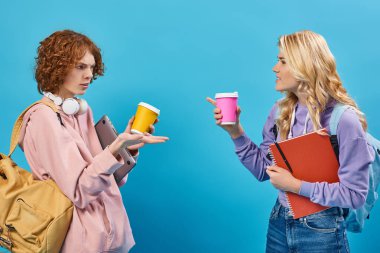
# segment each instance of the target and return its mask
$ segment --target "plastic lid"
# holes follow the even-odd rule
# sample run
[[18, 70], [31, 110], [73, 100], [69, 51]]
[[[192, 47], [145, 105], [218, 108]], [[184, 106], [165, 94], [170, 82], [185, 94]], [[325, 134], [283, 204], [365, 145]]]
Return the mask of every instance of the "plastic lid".
[[137, 105], [143, 106], [156, 113], [159, 115], [160, 114], [160, 110], [144, 102], [141, 102]]
[[221, 125], [234, 125], [237, 123], [235, 122], [221, 122]]
[[215, 94], [215, 98], [219, 98], [230, 97], [238, 97], [238, 92], [234, 92], [230, 93], [217, 93]]
[[134, 134], [143, 134], [143, 133], [137, 130], [133, 129], [131, 129], [131, 132]]

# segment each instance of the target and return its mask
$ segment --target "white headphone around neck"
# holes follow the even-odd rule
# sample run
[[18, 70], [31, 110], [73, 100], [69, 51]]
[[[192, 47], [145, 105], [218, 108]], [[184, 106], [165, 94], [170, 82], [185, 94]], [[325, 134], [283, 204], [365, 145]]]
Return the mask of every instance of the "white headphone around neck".
[[87, 103], [84, 99], [72, 98], [68, 98], [63, 100], [60, 96], [56, 96], [50, 92], [43, 92], [43, 95], [53, 101], [55, 105], [60, 106], [61, 106], [64, 113], [68, 115], [82, 114], [86, 112], [88, 108], [88, 104]]

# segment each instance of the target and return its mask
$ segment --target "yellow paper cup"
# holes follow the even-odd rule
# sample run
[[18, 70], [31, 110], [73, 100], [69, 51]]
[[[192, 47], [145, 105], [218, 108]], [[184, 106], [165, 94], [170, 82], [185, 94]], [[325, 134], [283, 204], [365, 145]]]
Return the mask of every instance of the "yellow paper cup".
[[149, 127], [154, 123], [160, 113], [160, 110], [146, 103], [142, 102], [141, 101], [138, 105], [134, 121], [132, 125], [131, 132], [137, 134], [141, 134], [149, 131]]

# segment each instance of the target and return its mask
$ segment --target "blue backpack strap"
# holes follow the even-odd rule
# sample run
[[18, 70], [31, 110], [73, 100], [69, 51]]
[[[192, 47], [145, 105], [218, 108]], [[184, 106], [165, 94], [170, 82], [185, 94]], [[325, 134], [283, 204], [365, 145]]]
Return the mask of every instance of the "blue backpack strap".
[[350, 106], [345, 104], [337, 103], [334, 107], [333, 111], [330, 118], [329, 127], [330, 135], [335, 135], [337, 134], [337, 130], [338, 124], [342, 115], [346, 109], [350, 108]]
[[337, 128], [341, 117], [345, 110], [349, 108], [350, 106], [339, 103], [337, 103], [334, 107], [330, 118], [329, 125], [330, 141], [338, 161], [339, 161], [339, 146], [337, 134]]
[[[330, 137], [330, 141], [336, 156], [339, 162], [339, 145], [337, 135], [337, 128], [341, 117], [346, 110], [350, 108], [350, 106], [345, 104], [337, 103], [334, 107], [330, 118], [329, 125]], [[350, 209], [348, 208], [343, 208], [343, 215], [346, 219], [350, 214]]]

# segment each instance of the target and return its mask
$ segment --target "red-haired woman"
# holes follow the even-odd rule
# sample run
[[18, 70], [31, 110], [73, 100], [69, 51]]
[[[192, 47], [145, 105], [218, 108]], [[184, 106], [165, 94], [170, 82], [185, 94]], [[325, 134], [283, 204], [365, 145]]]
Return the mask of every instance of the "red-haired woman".
[[[141, 135], [132, 135], [130, 129], [134, 118], [131, 118], [125, 131], [119, 135], [113, 143], [103, 150], [95, 132], [93, 116], [91, 109], [83, 100], [75, 97], [84, 94], [91, 85], [92, 81], [104, 74], [104, 66], [99, 48], [85, 35], [70, 30], [56, 31], [41, 42], [37, 53], [35, 74], [39, 92], [45, 95], [42, 100], [53, 101], [59, 109], [60, 118], [47, 106], [43, 104], [38, 104], [30, 109], [24, 117], [22, 133], [19, 143], [25, 153], [28, 162], [35, 178], [42, 180], [50, 178], [54, 180], [62, 191], [74, 204], [73, 218], [65, 240], [60, 252], [127, 252], [135, 244], [129, 222], [120, 192], [119, 187], [125, 183], [126, 177], [118, 186], [112, 174], [124, 164], [117, 158], [118, 151], [126, 147], [126, 142], [130, 140], [141, 140], [139, 144], [128, 147], [133, 155], [137, 156], [139, 148], [148, 143], [161, 143], [166, 141], [167, 137], [154, 137], [149, 134]], [[155, 127], [151, 126], [151, 132]]]

